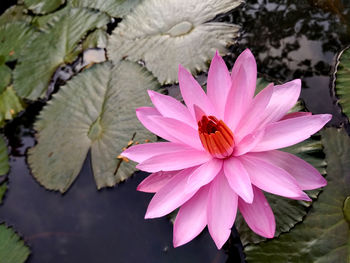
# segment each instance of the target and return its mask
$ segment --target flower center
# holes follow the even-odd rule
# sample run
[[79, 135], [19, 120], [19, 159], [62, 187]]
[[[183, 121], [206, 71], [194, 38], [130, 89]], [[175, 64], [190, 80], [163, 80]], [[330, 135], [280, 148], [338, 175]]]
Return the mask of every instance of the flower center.
[[227, 157], [231, 155], [233, 151], [234, 145], [234, 138], [232, 132], [222, 120], [218, 120], [215, 116], [206, 116], [204, 115], [198, 123], [198, 130], [201, 142], [204, 148], [212, 155], [218, 158], [222, 159]]

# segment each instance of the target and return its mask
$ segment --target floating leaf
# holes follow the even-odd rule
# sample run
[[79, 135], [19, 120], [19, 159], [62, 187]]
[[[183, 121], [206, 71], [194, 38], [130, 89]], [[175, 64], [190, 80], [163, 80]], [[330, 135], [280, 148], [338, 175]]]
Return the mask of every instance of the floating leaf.
[[204, 23], [211, 20], [218, 14], [230, 11], [242, 3], [242, 0], [224, 0], [220, 1], [212, 0], [197, 0], [189, 1], [185, 0], [169, 1], [148, 0], [144, 1], [134, 8], [133, 12], [126, 16], [118, 25], [109, 39], [108, 46], [108, 57], [115, 62], [117, 62], [124, 58], [131, 61], [144, 61], [145, 65], [158, 79], [162, 83], [168, 83], [177, 82], [177, 75], [179, 63], [192, 72], [206, 70], [208, 66], [208, 62], [213, 56], [216, 49], [222, 54], [228, 53], [227, 46], [235, 42], [238, 35], [239, 26], [231, 24], [214, 22]]
[[338, 57], [337, 67], [336, 72], [334, 77], [335, 79], [335, 92], [339, 99], [339, 103], [341, 106], [344, 113], [345, 114], [346, 114], [349, 119], [350, 115], [350, 48], [347, 48], [340, 53]]
[[286, 233], [282, 235], [277, 239], [261, 243], [257, 245], [250, 245], [245, 248], [246, 257], [248, 262], [332, 262], [350, 262], [349, 221], [350, 173], [350, 140], [344, 129], [340, 130], [330, 128], [322, 132], [322, 142], [325, 148], [326, 158], [328, 163], [327, 170], [327, 176], [328, 184], [320, 194], [318, 200], [313, 205], [306, 218], [302, 224], [298, 224], [290, 233]]
[[11, 80], [11, 76], [12, 72], [10, 68], [4, 64], [2, 65], [0, 65], [0, 93], [3, 92], [6, 87], [10, 84]]
[[88, 31], [105, 25], [109, 20], [107, 15], [90, 11], [86, 9], [66, 9], [66, 13], [57, 15], [57, 19], [53, 18], [50, 20], [52, 24], [49, 29], [35, 37], [21, 55], [20, 63], [16, 68], [14, 72], [14, 87], [19, 95], [28, 99], [34, 100], [40, 97], [44, 97], [51, 78], [54, 73], [59, 66], [65, 63], [71, 63], [81, 51], [81, 47], [78, 44]]
[[3, 175], [7, 174], [9, 170], [8, 152], [7, 144], [6, 143], [4, 137], [0, 135], [0, 177]]
[[34, 31], [26, 22], [17, 22], [7, 23], [1, 26], [0, 27], [0, 58], [3, 62], [15, 60], [18, 58], [20, 52], [28, 41], [33, 35]]
[[7, 9], [6, 10], [0, 17], [0, 25], [1, 25], [12, 22], [19, 21], [31, 23], [32, 17], [28, 15], [27, 14], [27, 10], [25, 6], [17, 4], [18, 5], [14, 5]]
[[55, 10], [65, 2], [65, 0], [24, 0], [25, 5], [36, 14], [44, 14], [49, 13]]
[[105, 48], [107, 47], [108, 35], [106, 31], [101, 29], [98, 29], [96, 30], [87, 36], [87, 37], [83, 42], [82, 46], [84, 50], [92, 48]]
[[113, 17], [122, 17], [127, 14], [130, 13], [133, 8], [143, 0], [73, 0], [69, 3], [74, 7], [87, 7], [99, 10], [108, 14]]
[[0, 127], [3, 126], [6, 120], [11, 120], [15, 116], [21, 111], [23, 110], [23, 103], [19, 97], [16, 94], [12, 87], [13, 86], [8, 86], [0, 95]]
[[150, 89], [154, 90], [158, 88], [158, 83], [151, 74], [135, 63], [127, 62], [122, 62], [113, 69], [110, 63], [98, 64], [84, 71], [67, 82], [66, 86], [61, 87], [59, 91], [42, 111], [34, 127], [38, 132], [38, 144], [33, 148], [29, 150], [28, 161], [34, 176], [46, 189], [58, 190], [64, 192], [68, 189], [78, 175], [88, 152], [91, 147], [92, 165], [95, 179], [98, 189], [107, 186], [112, 186], [130, 176], [134, 170], [134, 164], [116, 158], [132, 138], [134, 133], [136, 133], [134, 140], [142, 142], [146, 139], [155, 139], [154, 135], [145, 130], [136, 118], [135, 108], [150, 104], [146, 90]]
[[8, 227], [3, 223], [1, 224], [0, 225], [0, 262], [5, 263], [21, 263], [25, 262], [28, 257], [30, 253], [30, 252], [29, 248], [25, 245], [24, 241], [17, 235], [13, 229]]

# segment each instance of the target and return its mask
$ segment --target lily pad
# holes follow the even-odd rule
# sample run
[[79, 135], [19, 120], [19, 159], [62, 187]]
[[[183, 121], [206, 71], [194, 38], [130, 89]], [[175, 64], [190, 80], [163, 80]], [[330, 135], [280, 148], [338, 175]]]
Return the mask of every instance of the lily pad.
[[325, 148], [326, 158], [328, 163], [327, 170], [327, 175], [328, 185], [320, 194], [318, 200], [314, 203], [302, 224], [298, 224], [291, 232], [283, 234], [279, 238], [256, 245], [250, 245], [245, 248], [246, 258], [248, 262], [332, 262], [350, 262], [349, 211], [350, 181], [350, 139], [344, 129], [340, 130], [333, 128], [329, 128], [322, 132], [322, 142]]
[[8, 151], [7, 145], [3, 136], [0, 135], [0, 177], [8, 173], [9, 169]]
[[44, 14], [49, 13], [55, 10], [63, 4], [64, 4], [65, 0], [24, 0], [24, 4], [32, 11], [37, 14]]
[[193, 74], [199, 71], [207, 70], [209, 61], [217, 50], [223, 55], [228, 52], [227, 46], [235, 43], [238, 36], [239, 26], [226, 23], [210, 22], [216, 15], [230, 11], [241, 4], [243, 0], [224, 0], [220, 1], [212, 0], [197, 0], [189, 1], [185, 0], [169, 1], [147, 0], [136, 6], [133, 11], [120, 22], [109, 39], [107, 50], [109, 58], [116, 63], [123, 59], [134, 61], [142, 60], [147, 68], [157, 77], [160, 83], [165, 84], [177, 82], [178, 65], [181, 64], [186, 68], [190, 70]]
[[0, 17], [0, 25], [1, 25], [12, 22], [19, 21], [30, 23], [32, 19], [32, 17], [27, 14], [27, 10], [25, 6], [17, 4], [18, 5], [14, 5], [7, 9], [5, 11]]
[[0, 184], [0, 204], [4, 203], [3, 202], [3, 199], [7, 190], [7, 182], [5, 181], [1, 183]]
[[12, 86], [8, 86], [0, 95], [0, 128], [4, 125], [6, 120], [10, 120], [14, 118], [18, 113], [24, 109], [22, 100], [17, 96]]
[[84, 50], [92, 48], [105, 48], [107, 47], [108, 35], [106, 31], [102, 29], [97, 29], [86, 37], [87, 38], [83, 41], [82, 46]]
[[34, 37], [29, 44], [23, 51], [21, 55], [20, 64], [15, 68], [14, 75], [14, 87], [19, 96], [29, 99], [35, 100], [39, 97], [44, 97], [53, 74], [60, 65], [71, 63], [82, 50], [78, 43], [86, 34], [89, 31], [103, 26], [109, 22], [109, 17], [104, 14], [81, 8], [67, 9], [64, 14], [58, 14], [50, 20], [50, 28]]
[[12, 72], [10, 68], [4, 64], [2, 65], [0, 65], [0, 93], [3, 92], [6, 87], [10, 84], [11, 80], [11, 78]]
[[73, 0], [69, 3], [74, 7], [86, 7], [96, 9], [98, 10], [106, 13], [113, 17], [122, 17], [131, 12], [132, 9], [143, 0]]
[[130, 140], [142, 142], [147, 139], [156, 140], [155, 136], [144, 129], [137, 119], [135, 113], [135, 108], [150, 104], [146, 89], [157, 90], [159, 85], [152, 75], [138, 64], [129, 62], [122, 62], [114, 67], [107, 62], [102, 64], [98, 64], [84, 71], [69, 81], [59, 91], [42, 111], [36, 124], [38, 144], [33, 148], [29, 150], [28, 161], [33, 175], [39, 183], [48, 189], [64, 192], [68, 189], [78, 175], [88, 152], [91, 148], [92, 166], [96, 183], [98, 189], [108, 186], [113, 186], [117, 183], [126, 179], [131, 176], [135, 168], [133, 164], [117, 158], [122, 151], [123, 147], [127, 146]]
[[337, 64], [334, 79], [335, 89], [336, 95], [337, 95], [339, 99], [339, 103], [341, 106], [344, 114], [349, 118], [350, 116], [350, 48], [347, 48], [340, 53], [337, 60]]
[[23, 49], [24, 46], [32, 36], [35, 31], [25, 22], [17, 21], [18, 22], [7, 23], [0, 26], [0, 61], [4, 61], [3, 62], [16, 60], [19, 56], [19, 52]]
[[0, 262], [9, 263], [21, 263], [25, 262], [28, 257], [30, 253], [30, 252], [29, 248], [25, 245], [24, 241], [17, 235], [13, 229], [8, 227], [3, 223], [1, 224], [0, 225]]

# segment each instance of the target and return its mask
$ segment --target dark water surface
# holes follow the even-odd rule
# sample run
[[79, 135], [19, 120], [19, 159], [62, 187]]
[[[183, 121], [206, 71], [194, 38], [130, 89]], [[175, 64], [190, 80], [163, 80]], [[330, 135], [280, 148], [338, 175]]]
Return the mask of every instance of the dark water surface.
[[[42, 105], [37, 103], [28, 108], [26, 112], [6, 126], [5, 133], [9, 141], [11, 169], [9, 176], [9, 188], [4, 203], [0, 208], [0, 220], [14, 227], [24, 238], [32, 252], [28, 262], [33, 263], [50, 262], [54, 263], [75, 262], [131, 262], [213, 262], [240, 262], [244, 260], [240, 255], [241, 249], [239, 242], [234, 238], [225, 246], [226, 250], [218, 251], [206, 230], [198, 237], [188, 244], [176, 249], [172, 248], [172, 225], [167, 218], [148, 220], [143, 219], [151, 194], [140, 193], [135, 190], [138, 183], [145, 177], [145, 173], [137, 173], [130, 179], [114, 188], [97, 191], [91, 170], [90, 157], [88, 157], [76, 181], [65, 195], [45, 190], [32, 177], [26, 163], [25, 155], [27, 148], [33, 146], [35, 142], [32, 125]], [[271, 80], [283, 82], [295, 78], [301, 78], [303, 82], [302, 96], [308, 109], [314, 113], [333, 113], [332, 125], [348, 124], [336, 104], [331, 88], [331, 78], [336, 55], [341, 49], [350, 44], [349, 23], [349, 4], [338, 0], [334, 1], [280, 0], [253, 0], [238, 10], [216, 18], [216, 20], [229, 21], [243, 26], [243, 31], [238, 45], [232, 47], [232, 54], [225, 59], [231, 68], [235, 58], [244, 48], [249, 47], [257, 58], [259, 72]]]

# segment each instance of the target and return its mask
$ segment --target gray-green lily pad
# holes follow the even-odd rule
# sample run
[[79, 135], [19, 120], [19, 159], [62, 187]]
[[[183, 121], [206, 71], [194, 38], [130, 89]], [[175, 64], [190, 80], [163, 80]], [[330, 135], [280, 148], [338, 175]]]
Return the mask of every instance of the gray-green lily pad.
[[216, 15], [230, 11], [241, 4], [243, 0], [228, 0], [218, 1], [214, 0], [174, 1], [164, 1], [148, 0], [141, 3], [135, 7], [133, 11], [122, 20], [109, 39], [107, 48], [108, 56], [115, 63], [123, 59], [134, 61], [143, 61], [147, 69], [151, 71], [158, 79], [160, 83], [165, 84], [177, 82], [178, 65], [181, 64], [194, 73], [208, 69], [208, 62], [213, 56], [217, 49], [224, 56], [228, 51], [227, 47], [235, 42], [239, 34], [239, 26], [226, 23], [210, 22]]
[[106, 31], [102, 29], [97, 29], [86, 37], [87, 38], [83, 41], [82, 46], [84, 50], [92, 48], [105, 48], [107, 47], [108, 35]]
[[143, 0], [73, 0], [69, 3], [74, 7], [86, 7], [96, 9], [102, 12], [104, 12], [108, 14], [113, 17], [122, 17], [131, 12], [132, 9]]
[[29, 99], [34, 100], [45, 95], [52, 76], [56, 70], [60, 65], [72, 62], [81, 51], [81, 46], [77, 44], [86, 34], [89, 31], [103, 26], [109, 22], [109, 17], [103, 13], [99, 13], [83, 8], [66, 9], [64, 14], [58, 14], [57, 19], [53, 18], [49, 21], [53, 24], [49, 29], [35, 37], [23, 51], [21, 55], [20, 63], [15, 69], [13, 77], [14, 79], [14, 87], [19, 96]]
[[324, 145], [327, 162], [327, 176], [328, 184], [320, 194], [317, 201], [313, 205], [303, 223], [296, 225], [294, 229], [288, 233], [284, 233], [278, 238], [270, 241], [262, 242], [257, 245], [250, 245], [245, 248], [247, 262], [267, 262], [271, 263], [288, 262], [350, 262], [350, 238], [348, 217], [349, 213], [350, 179], [350, 139], [344, 129], [338, 130], [334, 128], [329, 128], [322, 132], [322, 144]]
[[7, 65], [3, 64], [1, 65], [0, 63], [0, 93], [2, 93], [7, 86], [11, 83], [11, 78], [12, 72], [11, 70]]
[[340, 53], [337, 60], [337, 64], [334, 78], [335, 90], [336, 94], [339, 99], [339, 104], [341, 105], [343, 113], [349, 118], [350, 116], [350, 48], [347, 48]]
[[132, 163], [117, 158], [136, 132], [135, 141], [142, 142], [147, 139], [153, 140], [157, 139], [141, 125], [135, 116], [135, 109], [140, 106], [151, 105], [147, 93], [148, 89], [155, 90], [159, 89], [159, 84], [151, 74], [136, 63], [122, 62], [114, 67], [108, 62], [94, 66], [84, 71], [72, 79], [55, 94], [42, 111], [35, 125], [38, 143], [35, 147], [29, 150], [28, 161], [33, 175], [39, 183], [48, 189], [64, 192], [68, 189], [77, 176], [90, 149], [93, 170], [96, 184], [98, 189], [108, 186], [113, 186], [117, 183], [126, 179], [131, 176], [135, 168]]
[[18, 234], [16, 234], [14, 230], [12, 228], [8, 227], [3, 223], [1, 224], [0, 225], [0, 262], [7, 263], [21, 263], [25, 262], [30, 254], [30, 251]]
[[4, 125], [6, 120], [10, 120], [14, 118], [18, 113], [24, 109], [24, 105], [22, 100], [17, 96], [12, 86], [8, 86], [0, 95], [0, 128]]
[[49, 13], [55, 10], [63, 4], [64, 4], [65, 0], [24, 0], [24, 4], [32, 11], [37, 14], [44, 14]]

